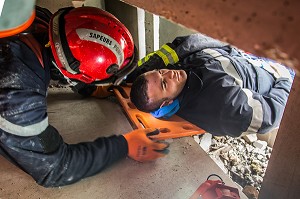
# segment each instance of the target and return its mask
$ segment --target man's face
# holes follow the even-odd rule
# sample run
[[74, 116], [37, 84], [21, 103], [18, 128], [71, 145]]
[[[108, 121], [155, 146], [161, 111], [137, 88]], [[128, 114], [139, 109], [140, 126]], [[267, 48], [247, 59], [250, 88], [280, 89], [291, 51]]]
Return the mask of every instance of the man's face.
[[150, 100], [151, 101], [156, 101], [164, 98], [168, 98], [169, 100], [173, 100], [179, 95], [183, 88], [186, 82], [187, 76], [186, 72], [183, 70], [174, 70], [163, 69], [159, 70], [151, 71], [145, 73], [145, 77], [148, 81], [148, 89], [147, 93]]

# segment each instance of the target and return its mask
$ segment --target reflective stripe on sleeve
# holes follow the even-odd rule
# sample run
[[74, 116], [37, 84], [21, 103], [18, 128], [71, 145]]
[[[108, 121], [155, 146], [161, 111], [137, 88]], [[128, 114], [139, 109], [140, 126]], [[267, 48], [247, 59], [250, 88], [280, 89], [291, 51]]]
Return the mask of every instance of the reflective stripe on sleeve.
[[251, 122], [247, 130], [241, 134], [243, 135], [251, 133], [257, 133], [257, 131], [261, 128], [263, 120], [263, 110], [261, 102], [258, 100], [253, 98], [253, 93], [248, 89], [242, 89], [246, 95], [248, 99], [248, 105], [252, 108], [253, 112]]
[[263, 121], [263, 110], [261, 102], [258, 100], [253, 98], [253, 93], [248, 89], [243, 88], [243, 82], [232, 63], [231, 63], [230, 59], [222, 55], [222, 54], [215, 50], [209, 49], [204, 49], [203, 51], [209, 54], [215, 58], [213, 59], [219, 60], [224, 71], [235, 79], [235, 85], [239, 85], [242, 89], [242, 90], [246, 95], [248, 100], [247, 101], [248, 104], [252, 109], [253, 110], [251, 122], [247, 130], [241, 134], [243, 135], [251, 133], [257, 133], [258, 129], [260, 129]]
[[19, 136], [32, 136], [37, 135], [44, 131], [47, 128], [48, 124], [48, 117], [47, 117], [43, 120], [37, 123], [30, 125], [26, 126], [22, 126], [14, 124], [8, 121], [4, 118], [0, 116], [0, 128], [6, 132], [12, 134]]
[[146, 62], [147, 62], [152, 55], [156, 53], [154, 52], [147, 54], [146, 56], [138, 61], [138, 67], [145, 63]]
[[177, 53], [170, 47], [166, 44], [162, 46], [160, 50], [156, 51], [156, 54], [161, 57], [165, 65], [177, 63], [179, 60]]
[[150, 53], [143, 58], [138, 61], [138, 67], [140, 66], [149, 60], [149, 59], [153, 54], [157, 54], [163, 61], [166, 67], [169, 64], [173, 64], [178, 62], [179, 60], [177, 53], [170, 47], [166, 44], [162, 46], [160, 50]]
[[223, 69], [227, 74], [231, 76], [235, 79], [235, 83], [241, 87], [243, 86], [243, 82], [240, 77], [235, 68], [231, 62], [230, 59], [222, 55], [222, 54], [215, 50], [209, 49], [204, 49], [203, 51], [206, 53], [210, 54], [212, 56], [217, 60], [220, 61], [221, 65]]

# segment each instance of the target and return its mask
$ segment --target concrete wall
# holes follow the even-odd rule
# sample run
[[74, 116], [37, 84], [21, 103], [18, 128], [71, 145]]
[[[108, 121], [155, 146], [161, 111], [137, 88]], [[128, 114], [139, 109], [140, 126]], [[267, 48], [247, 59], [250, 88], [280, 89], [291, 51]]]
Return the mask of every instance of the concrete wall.
[[[166, 18], [159, 17], [159, 23], [158, 27], [159, 31], [159, 38], [154, 38], [155, 33], [154, 24], [154, 18], [152, 13], [146, 11], [144, 15], [145, 15], [144, 25], [145, 29], [145, 42], [143, 46], [139, 46], [139, 41], [137, 9], [136, 8], [118, 0], [105, 0], [105, 9], [114, 15], [128, 28], [132, 35], [135, 43], [138, 49], [145, 48], [146, 55], [147, 54], [154, 51], [156, 46], [160, 47], [165, 43], [170, 42], [177, 36], [187, 35], [196, 32], [192, 30], [188, 29], [181, 25], [172, 22], [165, 19]], [[153, 43], [157, 42], [157, 44]]]
[[130, 32], [131, 33], [136, 46], [139, 47], [138, 44], [138, 39], [137, 14], [137, 10], [136, 8], [124, 3], [117, 0], [107, 0], [109, 1], [105, 1], [105, 10], [109, 12], [119, 19], [127, 28]]
[[160, 38], [159, 44], [160, 42], [160, 46], [168, 42], [172, 42], [171, 41], [176, 38], [174, 37], [188, 35], [194, 33], [196, 33], [196, 31], [187, 28], [179, 24], [177, 24], [166, 19], [162, 17], [160, 17], [160, 28], [159, 32]]

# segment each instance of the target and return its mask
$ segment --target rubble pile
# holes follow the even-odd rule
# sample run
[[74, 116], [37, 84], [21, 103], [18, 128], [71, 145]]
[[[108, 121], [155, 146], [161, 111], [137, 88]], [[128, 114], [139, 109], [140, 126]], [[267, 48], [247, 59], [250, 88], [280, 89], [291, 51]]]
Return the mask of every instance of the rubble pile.
[[208, 133], [193, 138], [200, 144], [200, 145], [210, 156], [219, 166], [222, 170], [226, 173], [237, 183], [243, 188], [251, 186], [256, 188], [257, 192], [260, 190], [263, 179], [268, 163], [272, 151], [271, 147], [267, 146], [267, 142], [259, 140], [257, 140], [256, 134], [247, 135], [241, 138], [234, 138], [227, 136], [222, 136], [218, 137]]

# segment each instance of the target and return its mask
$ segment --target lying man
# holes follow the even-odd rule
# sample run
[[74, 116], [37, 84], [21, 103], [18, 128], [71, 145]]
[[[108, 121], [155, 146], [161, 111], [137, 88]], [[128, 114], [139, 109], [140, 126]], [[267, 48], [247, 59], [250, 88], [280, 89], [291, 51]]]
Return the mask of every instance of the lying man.
[[135, 79], [132, 86], [130, 96], [132, 101], [139, 110], [150, 113], [158, 118], [162, 117], [166, 118], [176, 113], [180, 117], [215, 135], [227, 135], [235, 137], [247, 133], [265, 133], [279, 126], [292, 84], [292, 80], [294, 76], [294, 71], [269, 59], [256, 57], [229, 45], [200, 34], [196, 34], [183, 37], [178, 37], [171, 43], [166, 44], [159, 50], [147, 56], [139, 62], [139, 68], [128, 79]]

